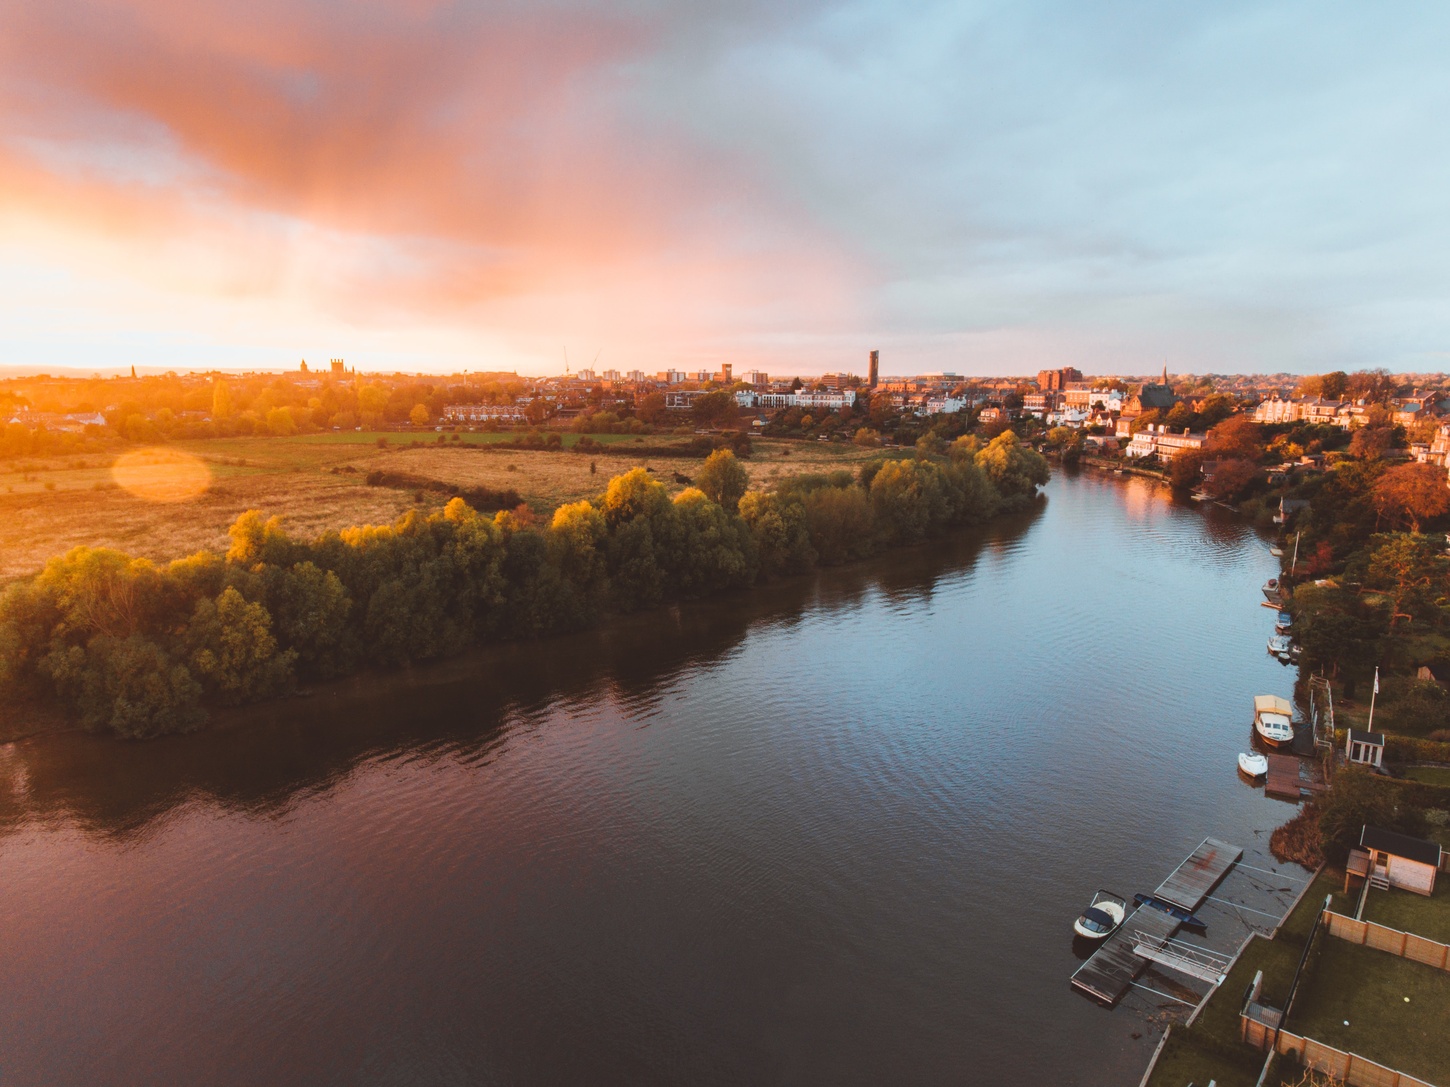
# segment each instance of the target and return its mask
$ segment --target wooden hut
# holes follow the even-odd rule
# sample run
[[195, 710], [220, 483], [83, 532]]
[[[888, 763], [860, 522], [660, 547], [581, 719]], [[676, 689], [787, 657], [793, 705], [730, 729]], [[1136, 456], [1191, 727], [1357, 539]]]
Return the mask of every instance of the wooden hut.
[[1384, 733], [1368, 732], [1349, 728], [1346, 746], [1346, 754], [1350, 763], [1376, 767], [1381, 767], [1385, 745]]
[[1433, 893], [1436, 875], [1442, 861], [1443, 851], [1439, 844], [1365, 824], [1362, 828], [1358, 851], [1368, 855], [1369, 864], [1367, 873], [1372, 885], [1397, 887], [1428, 896]]

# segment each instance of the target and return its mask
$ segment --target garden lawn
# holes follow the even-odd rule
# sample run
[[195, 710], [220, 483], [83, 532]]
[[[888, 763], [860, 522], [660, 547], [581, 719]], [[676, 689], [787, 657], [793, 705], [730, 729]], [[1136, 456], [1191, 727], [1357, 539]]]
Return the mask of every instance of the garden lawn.
[[1434, 895], [1427, 897], [1397, 888], [1385, 890], [1370, 889], [1364, 915], [1365, 920], [1444, 943], [1450, 943], [1450, 877], [1442, 873], [1438, 878]]
[[1450, 973], [1338, 939], [1327, 938], [1310, 975], [1301, 984], [1288, 1030], [1435, 1083], [1450, 1084]]

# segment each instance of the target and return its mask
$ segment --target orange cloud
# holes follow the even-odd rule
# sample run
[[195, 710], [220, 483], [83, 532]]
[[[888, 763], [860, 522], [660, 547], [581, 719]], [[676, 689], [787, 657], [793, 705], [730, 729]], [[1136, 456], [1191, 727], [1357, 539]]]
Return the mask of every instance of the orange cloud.
[[631, 98], [631, 68], [649, 53], [653, 31], [645, 21], [599, 11], [542, 8], [481, 10], [434, 2], [319, 3], [99, 0], [35, 4], [0, 2], [0, 200], [11, 222], [42, 220], [84, 242], [146, 248], [128, 274], [199, 283], [211, 291], [298, 293], [335, 315], [362, 323], [430, 314], [504, 327], [541, 342], [582, 326], [636, 341], [727, 335], [730, 323], [769, 315], [789, 296], [805, 316], [835, 314], [849, 299], [855, 272], [839, 251], [737, 161], [654, 119]]

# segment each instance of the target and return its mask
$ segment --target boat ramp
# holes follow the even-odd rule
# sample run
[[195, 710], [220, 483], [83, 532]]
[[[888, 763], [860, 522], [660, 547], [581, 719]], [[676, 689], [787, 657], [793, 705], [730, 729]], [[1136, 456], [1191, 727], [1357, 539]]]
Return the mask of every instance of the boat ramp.
[[[1222, 972], [1222, 964], [1207, 959], [1217, 957], [1171, 939], [1182, 923], [1170, 914], [1146, 904], [1136, 909], [1072, 975], [1071, 985], [1112, 1007], [1153, 960], [1197, 976]], [[1193, 914], [1244, 853], [1241, 848], [1207, 837], [1152, 894]]]

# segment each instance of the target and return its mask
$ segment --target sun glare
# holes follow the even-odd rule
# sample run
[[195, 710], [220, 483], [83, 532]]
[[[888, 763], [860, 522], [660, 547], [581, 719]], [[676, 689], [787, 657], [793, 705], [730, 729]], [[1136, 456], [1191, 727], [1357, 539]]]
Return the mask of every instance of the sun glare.
[[205, 463], [197, 457], [179, 451], [161, 448], [149, 448], [125, 454], [118, 459], [112, 469], [112, 477], [118, 485], [142, 500], [161, 503], [175, 503], [196, 497], [208, 490], [211, 480], [211, 472]]

